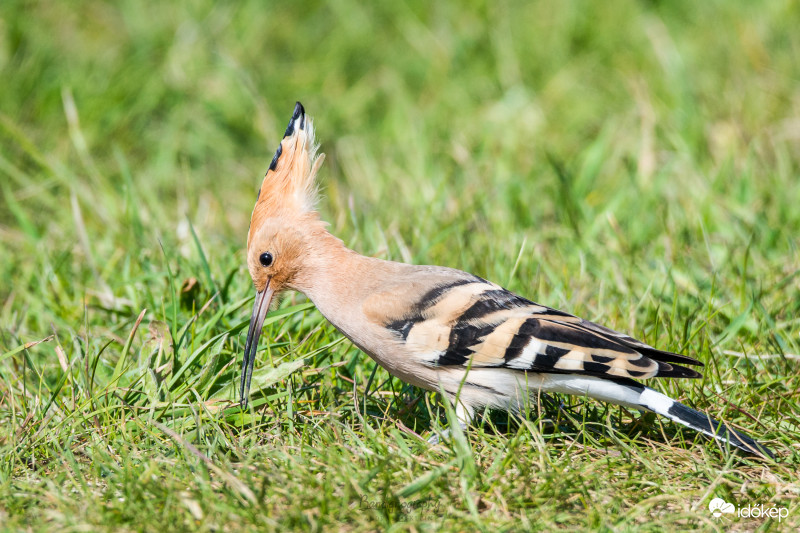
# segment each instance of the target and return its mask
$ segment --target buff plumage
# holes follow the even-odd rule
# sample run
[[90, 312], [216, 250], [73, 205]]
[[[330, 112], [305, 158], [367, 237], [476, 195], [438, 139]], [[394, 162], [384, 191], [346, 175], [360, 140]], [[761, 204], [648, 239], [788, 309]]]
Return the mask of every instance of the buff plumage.
[[312, 123], [299, 102], [260, 189], [248, 236], [247, 264], [257, 292], [245, 349], [241, 387], [242, 402], [245, 406], [262, 324], [273, 296], [285, 290], [303, 291], [338, 330], [393, 375], [424, 389], [444, 392], [464, 426], [471, 421], [476, 410], [487, 407], [519, 411], [540, 391], [587, 396], [640, 410], [651, 411], [752, 454], [770, 456], [772, 452], [751, 438], [634, 380], [650, 378], [699, 378], [700, 362], [684, 355], [658, 350], [627, 335], [534, 302], [469, 273], [445, 267], [411, 265], [362, 256], [346, 248], [342, 242], [330, 234], [314, 209], [316, 198], [315, 178], [323, 158], [317, 156]]

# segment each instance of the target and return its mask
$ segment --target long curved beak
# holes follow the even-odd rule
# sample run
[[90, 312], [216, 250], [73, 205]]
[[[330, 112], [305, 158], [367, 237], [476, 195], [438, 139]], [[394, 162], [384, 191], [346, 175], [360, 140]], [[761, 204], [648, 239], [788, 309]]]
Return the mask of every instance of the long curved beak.
[[257, 292], [251, 317], [245, 347], [242, 368], [240, 390], [240, 404], [242, 408], [246, 408], [248, 403], [250, 387], [253, 373], [255, 356], [264, 321], [274, 292], [269, 281], [264, 290]]

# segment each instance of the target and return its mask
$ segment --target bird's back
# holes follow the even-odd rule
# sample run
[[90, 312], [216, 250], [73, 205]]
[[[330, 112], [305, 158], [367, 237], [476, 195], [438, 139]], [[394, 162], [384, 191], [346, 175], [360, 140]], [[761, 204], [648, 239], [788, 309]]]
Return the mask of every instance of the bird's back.
[[369, 321], [389, 331], [408, 356], [429, 367], [498, 367], [519, 371], [553, 373], [571, 373], [608, 378], [699, 377], [698, 372], [680, 365], [701, 365], [693, 358], [658, 350], [631, 337], [563, 312], [533, 302], [484, 279], [460, 271], [438, 267], [409, 267], [400, 275], [395, 275], [394, 280], [364, 300], [363, 311]]

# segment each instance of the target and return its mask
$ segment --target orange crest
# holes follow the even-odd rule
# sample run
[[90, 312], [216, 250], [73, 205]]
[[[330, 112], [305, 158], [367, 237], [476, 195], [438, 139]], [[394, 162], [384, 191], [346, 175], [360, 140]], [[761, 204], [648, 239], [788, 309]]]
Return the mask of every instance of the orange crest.
[[255, 232], [267, 218], [282, 216], [296, 216], [313, 211], [316, 198], [315, 176], [324, 159], [324, 154], [317, 156], [312, 121], [305, 115], [305, 111], [301, 103], [297, 102], [283, 138], [274, 156], [262, 183], [252, 215], [248, 239], [248, 249]]

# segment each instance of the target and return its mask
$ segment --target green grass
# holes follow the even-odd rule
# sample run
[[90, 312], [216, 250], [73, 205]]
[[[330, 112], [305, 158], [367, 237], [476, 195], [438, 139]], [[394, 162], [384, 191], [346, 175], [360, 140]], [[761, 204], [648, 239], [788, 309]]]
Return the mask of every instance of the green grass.
[[[8, 530], [202, 530], [617, 530], [795, 530], [800, 528], [800, 369], [800, 91], [800, 12], [795, 2], [486, 2], [442, 3], [280, 2], [35, 2], [7, 0], [0, 6], [0, 429], [0, 528]], [[391, 377], [349, 343], [299, 295], [289, 295], [268, 321], [257, 358], [252, 407], [243, 413], [233, 402], [253, 290], [244, 262], [246, 232], [257, 189], [297, 99], [315, 119], [325, 161], [321, 213], [347, 245], [366, 255], [465, 269], [538, 301], [633, 334], [655, 346], [697, 357], [706, 364], [703, 380], [650, 384], [757, 437], [780, 455], [775, 464], [725, 452], [715, 443], [663, 420], [580, 398], [544, 397], [522, 422], [496, 412], [450, 444], [430, 448], [418, 437], [446, 419], [438, 400]], [[706, 505], [716, 495], [736, 504], [787, 507], [789, 519], [712, 518]]]

